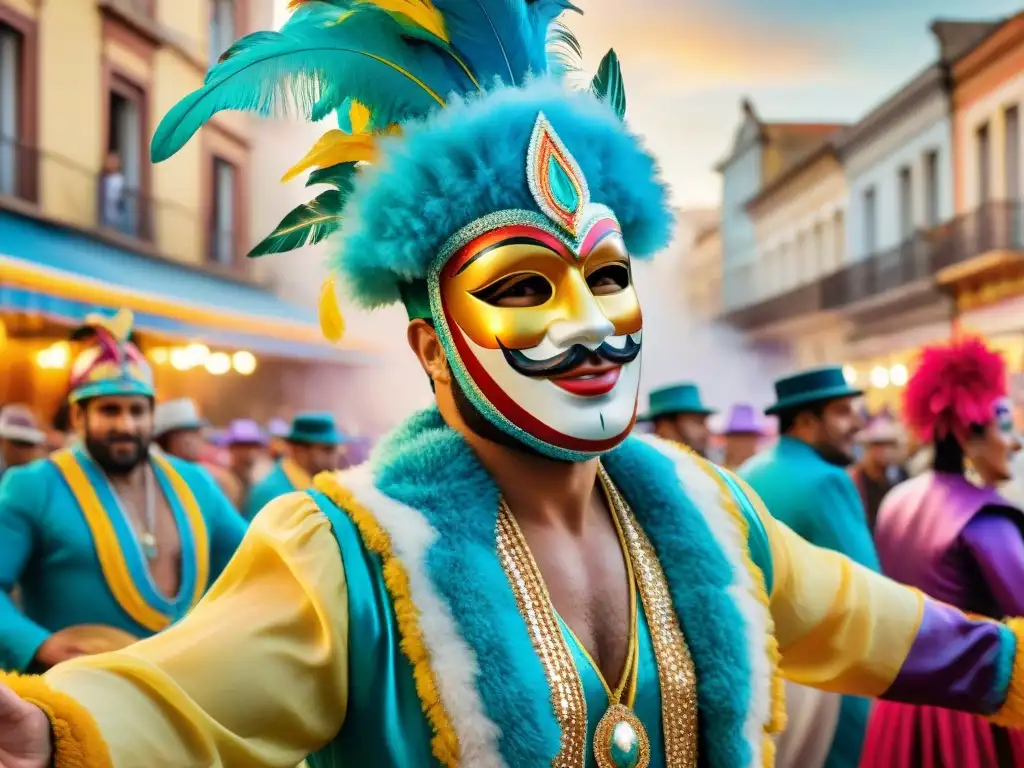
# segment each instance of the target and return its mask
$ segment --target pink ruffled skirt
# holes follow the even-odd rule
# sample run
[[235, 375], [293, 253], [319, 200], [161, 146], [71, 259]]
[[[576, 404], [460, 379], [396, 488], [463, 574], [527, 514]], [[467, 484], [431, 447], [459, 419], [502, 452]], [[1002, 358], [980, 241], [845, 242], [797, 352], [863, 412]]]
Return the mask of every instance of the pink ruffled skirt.
[[860, 764], [861, 768], [1013, 768], [1024, 765], [1024, 731], [1002, 729], [975, 715], [933, 707], [902, 704], [881, 701], [874, 706], [869, 723]]

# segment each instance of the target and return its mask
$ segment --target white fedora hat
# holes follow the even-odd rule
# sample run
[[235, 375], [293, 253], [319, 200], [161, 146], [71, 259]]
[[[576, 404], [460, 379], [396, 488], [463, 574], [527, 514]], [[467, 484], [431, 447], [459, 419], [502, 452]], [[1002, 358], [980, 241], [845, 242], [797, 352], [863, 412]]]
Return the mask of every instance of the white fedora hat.
[[159, 403], [156, 407], [154, 417], [154, 437], [160, 437], [172, 431], [201, 429], [207, 426], [208, 422], [200, 417], [195, 401], [189, 398], [182, 398]]
[[43, 445], [46, 441], [46, 433], [40, 429], [34, 416], [27, 406], [13, 404], [0, 408], [0, 438], [35, 445]]

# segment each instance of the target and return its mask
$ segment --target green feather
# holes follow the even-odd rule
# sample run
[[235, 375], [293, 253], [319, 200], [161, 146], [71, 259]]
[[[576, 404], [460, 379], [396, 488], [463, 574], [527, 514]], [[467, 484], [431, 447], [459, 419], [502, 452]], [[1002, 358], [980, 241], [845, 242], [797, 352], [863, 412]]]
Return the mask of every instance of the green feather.
[[624, 118], [626, 110], [626, 96], [624, 83], [618, 58], [614, 50], [610, 49], [601, 62], [591, 84], [591, 90], [602, 100], [606, 101], [620, 118]]
[[318, 184], [328, 184], [334, 187], [346, 197], [352, 191], [354, 176], [358, 169], [356, 163], [350, 162], [317, 169], [310, 173], [304, 186], [308, 187]]
[[467, 77], [452, 65], [447, 52], [421, 41], [409, 41], [401, 24], [374, 6], [366, 6], [337, 24], [338, 10], [315, 2], [305, 13], [296, 15], [280, 32], [256, 33], [238, 42], [224, 59], [211, 70], [203, 87], [182, 99], [165, 117], [152, 138], [151, 157], [157, 163], [177, 152], [207, 120], [222, 110], [250, 110], [265, 115], [297, 112], [307, 119], [330, 90], [340, 105], [341, 97], [356, 99], [368, 107], [376, 122], [385, 125], [428, 114], [444, 104], [442, 95], [464, 91]]
[[339, 229], [341, 225], [343, 208], [347, 193], [336, 189], [323, 192], [313, 200], [296, 207], [283, 218], [275, 230], [251, 250], [248, 256], [253, 257], [290, 251], [304, 246], [317, 244]]

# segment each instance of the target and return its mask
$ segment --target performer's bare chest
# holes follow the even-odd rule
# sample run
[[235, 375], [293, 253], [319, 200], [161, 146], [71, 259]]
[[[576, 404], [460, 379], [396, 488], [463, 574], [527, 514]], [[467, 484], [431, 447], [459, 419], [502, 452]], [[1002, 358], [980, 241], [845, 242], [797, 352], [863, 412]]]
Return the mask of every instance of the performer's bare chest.
[[145, 492], [140, 489], [119, 490], [118, 494], [125, 511], [131, 522], [136, 537], [139, 541], [150, 576], [158, 590], [166, 597], [173, 598], [179, 590], [181, 577], [181, 538], [172, 508], [162, 492], [155, 493], [152, 516], [146, 515], [147, 505]]
[[627, 571], [619, 537], [609, 513], [605, 510], [603, 514], [593, 514], [581, 533], [545, 526], [521, 525], [522, 529], [546, 584], [555, 610], [598, 665], [604, 678], [613, 685], [621, 678], [626, 659], [631, 628], [630, 601]]

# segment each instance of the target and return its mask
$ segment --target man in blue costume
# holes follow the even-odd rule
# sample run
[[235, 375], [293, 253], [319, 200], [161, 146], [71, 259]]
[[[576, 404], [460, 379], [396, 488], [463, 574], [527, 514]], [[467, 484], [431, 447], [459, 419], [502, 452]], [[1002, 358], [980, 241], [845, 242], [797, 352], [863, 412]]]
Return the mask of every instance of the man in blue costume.
[[338, 468], [341, 446], [344, 440], [335, 423], [334, 417], [327, 413], [308, 413], [296, 416], [288, 432], [284, 435], [285, 453], [276, 463], [269, 474], [253, 486], [246, 504], [245, 517], [251, 520], [260, 510], [274, 499], [291, 492], [309, 489], [315, 475]]
[[707, 456], [709, 438], [708, 417], [717, 412], [702, 403], [699, 387], [691, 383], [683, 383], [652, 390], [649, 395], [649, 409], [637, 420], [652, 422], [655, 434], [661, 438], [682, 444], [687, 446], [702, 456]]
[[[934, 702], [989, 713], [995, 721], [1024, 725], [1023, 622], [973, 619], [803, 540], [773, 519], [739, 478], [664, 440], [633, 437], [644, 327], [629, 264], [666, 246], [671, 232], [670, 206], [652, 159], [622, 122], [625, 101], [617, 58], [607, 55], [589, 91], [573, 92], [553, 77], [545, 45], [554, 38], [569, 52], [577, 46], [564, 29], [551, 29], [566, 0], [442, 0], [301, 2], [281, 31], [251, 35], [232, 48], [198, 91], [172, 110], [153, 139], [156, 160], [172, 155], [216, 110], [297, 104], [314, 117], [340, 110], [351, 133], [330, 130], [300, 168], [315, 167], [311, 180], [335, 186], [284, 222], [256, 252], [284, 251], [341, 226], [336, 269], [364, 307], [403, 301], [410, 317], [406, 338], [435, 390], [437, 406], [414, 415], [382, 442], [368, 464], [316, 477], [313, 490], [278, 497], [255, 517], [237, 554], [207, 598], [177, 626], [129, 649], [60, 664], [42, 677], [6, 676], [0, 686], [0, 751], [22, 768], [171, 768], [185, 765], [288, 768], [309, 754], [312, 766], [514, 768], [766, 768], [784, 715], [778, 664], [796, 680], [846, 692]], [[340, 326], [328, 285], [323, 326], [335, 337]], [[957, 652], [934, 654], [956, 637]]]
[[[840, 552], [867, 568], [880, 573], [880, 566], [861, 499], [847, 469], [854, 461], [853, 453], [856, 437], [862, 425], [855, 405], [862, 392], [848, 384], [840, 367], [828, 367], [796, 373], [775, 382], [777, 401], [766, 412], [779, 418], [780, 439], [774, 446], [749, 460], [738, 472], [765, 502], [772, 515], [813, 544]], [[859, 763], [870, 705], [866, 699], [846, 696], [840, 702], [830, 701], [815, 693], [793, 690], [790, 695], [791, 722], [806, 721], [808, 742], [798, 749], [800, 768], [855, 768]], [[784, 737], [791, 741], [803, 740], [795, 726]], [[813, 709], [816, 716], [804, 719], [797, 709]], [[807, 751], [815, 751], [825, 760], [816, 762]], [[833, 710], [839, 704], [838, 716]]]
[[[71, 366], [71, 417], [80, 439], [76, 446], [5, 473], [0, 485], [0, 668], [18, 671], [48, 668], [70, 658], [120, 647], [164, 629], [196, 603], [230, 559], [244, 534], [244, 524], [202, 468], [166, 455], [150, 444], [153, 428], [153, 371], [130, 339], [131, 313], [123, 312], [113, 318], [94, 317], [76, 335], [86, 346]], [[20, 585], [23, 613], [6, 595], [16, 585]]]

